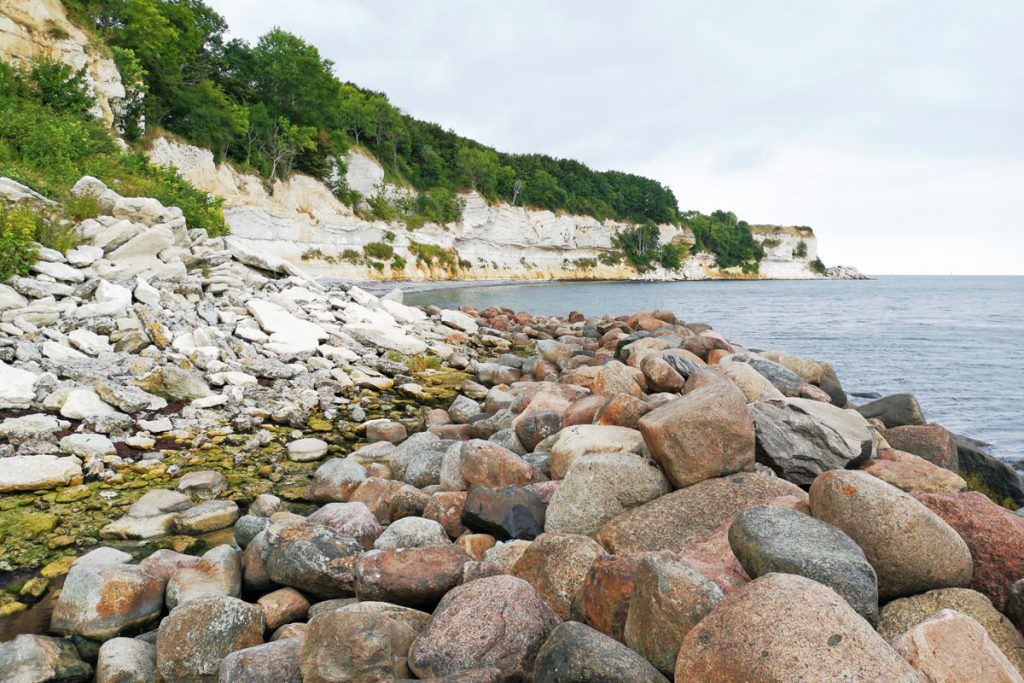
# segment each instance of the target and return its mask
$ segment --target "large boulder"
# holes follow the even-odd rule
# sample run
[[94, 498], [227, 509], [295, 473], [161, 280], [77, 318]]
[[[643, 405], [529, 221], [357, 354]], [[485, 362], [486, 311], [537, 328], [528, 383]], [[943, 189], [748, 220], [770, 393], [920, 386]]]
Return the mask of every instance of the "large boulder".
[[[271, 525], [265, 532], [264, 566], [269, 579], [277, 584], [292, 587], [319, 598], [332, 598], [352, 595], [354, 590], [354, 566], [363, 547], [354, 538], [339, 533], [325, 526], [306, 522], [301, 522], [284, 526]], [[247, 562], [246, 571], [248, 577], [249, 567]]]
[[946, 493], [964, 491], [967, 487], [966, 482], [954, 472], [936, 465], [916, 455], [898, 450], [885, 449], [878, 451], [877, 458], [866, 462], [861, 466], [862, 470], [909, 493]]
[[870, 402], [855, 409], [867, 419], [879, 419], [887, 429], [907, 425], [924, 425], [926, 422], [917, 399], [912, 394], [894, 394]]
[[157, 680], [156, 661], [156, 648], [154, 644], [137, 638], [120, 637], [106, 641], [99, 649], [96, 667], [96, 683], [151, 683]]
[[533, 675], [534, 683], [667, 683], [667, 679], [643, 657], [624, 645], [592, 628], [578, 622], [566, 622], [555, 628], [537, 655]]
[[161, 623], [157, 636], [157, 670], [168, 683], [190, 683], [196, 681], [217, 681], [223, 658], [235, 651], [262, 644], [264, 625], [261, 609], [232, 596], [195, 600], [177, 608]]
[[997, 505], [984, 495], [976, 492], [965, 493], [919, 494], [915, 497], [952, 527], [966, 543], [972, 556], [974, 569], [970, 583], [970, 587], [988, 596], [997, 608], [1002, 608], [1013, 583], [1024, 576], [1024, 518]]
[[353, 459], [345, 458], [335, 458], [325, 462], [317, 468], [310, 486], [309, 497], [316, 502], [341, 502], [348, 501], [357, 488], [369, 477], [363, 465]]
[[221, 596], [239, 597], [241, 592], [242, 570], [240, 553], [229, 545], [224, 544], [216, 547], [206, 552], [200, 561], [190, 566], [180, 567], [167, 583], [166, 594], [166, 601], [168, 608], [172, 609], [179, 605], [201, 598]]
[[553, 494], [547, 508], [545, 519], [545, 530], [595, 536], [604, 524], [620, 514], [656, 499], [670, 491], [670, 485], [662, 471], [653, 463], [642, 456], [625, 452], [617, 452], [580, 456], [573, 460], [563, 481]]
[[680, 648], [675, 669], [675, 681], [795, 681], [901, 681], [916, 683], [921, 680], [913, 668], [894, 650], [837, 594], [828, 587], [801, 576], [773, 573], [759, 578], [730, 595], [694, 628], [689, 631]]
[[619, 555], [649, 551], [666, 550], [683, 553], [691, 546], [720, 534], [723, 540], [733, 519], [746, 508], [783, 496], [790, 496], [806, 500], [806, 494], [798, 487], [776, 477], [758, 473], [742, 473], [705, 481], [658, 498], [651, 502], [621, 514], [605, 524], [597, 535], [598, 542], [610, 552]]
[[450, 544], [386, 550], [376, 550], [365, 553], [359, 559], [356, 570], [356, 582], [357, 594], [360, 600], [383, 601], [417, 608], [432, 607], [451, 589], [460, 582], [464, 564], [472, 559], [459, 545]]
[[550, 450], [551, 474], [552, 479], [563, 479], [575, 459], [581, 456], [608, 453], [641, 453], [644, 448], [644, 438], [638, 430], [615, 426], [586, 424], [569, 426], [559, 432], [557, 440]]
[[748, 508], [735, 519], [729, 530], [729, 542], [734, 553], [752, 579], [774, 572], [801, 575], [832, 588], [869, 622], [876, 623], [878, 616], [877, 577], [863, 551], [852, 539], [838, 528], [792, 509], [769, 505]]
[[381, 613], [329, 611], [317, 615], [310, 620], [301, 650], [300, 664], [303, 683], [358, 683], [362, 681], [387, 681], [409, 678], [408, 653], [416, 634], [407, 624]]
[[570, 609], [570, 619], [584, 623], [620, 642], [624, 642], [624, 630], [629, 606], [635, 586], [635, 577], [645, 553], [625, 556], [602, 555], [595, 559], [582, 583], [575, 593]]
[[537, 537], [529, 546], [513, 567], [512, 573], [530, 583], [561, 619], [568, 619], [570, 605], [574, 594], [585, 578], [594, 560], [603, 553], [603, 549], [593, 540], [585, 536], [571, 534], [545, 533]]
[[984, 628], [972, 618], [956, 611], [945, 609], [916, 626], [893, 641], [893, 647], [916, 669], [930, 681], [994, 681], [1020, 683], [1024, 680], [1007, 658], [988, 636]]
[[84, 683], [91, 680], [93, 671], [90, 665], [82, 661], [74, 645], [68, 640], [33, 634], [21, 634], [11, 640], [0, 644], [0, 679], [8, 683]]
[[138, 566], [119, 564], [78, 563], [70, 568], [54, 608], [50, 626], [52, 631], [66, 635], [75, 635], [99, 641], [106, 640], [122, 634], [132, 635], [154, 624], [159, 618], [163, 604], [165, 580]]
[[1005, 616], [995, 609], [987, 597], [973, 590], [961, 588], [945, 588], [891, 601], [881, 609], [877, 632], [890, 642], [943, 610], [952, 610], [967, 615], [981, 624], [990, 638], [1013, 664], [1017, 670], [1024, 672], [1024, 637]]
[[654, 556], [644, 558], [639, 565], [625, 624], [624, 635], [626, 645], [644, 657], [662, 673], [672, 675], [680, 646], [688, 632], [695, 626], [725, 598], [721, 589], [705, 576], [688, 565], [673, 558]]
[[425, 630], [415, 640], [409, 654], [410, 669], [420, 678], [449, 676], [481, 667], [494, 667], [506, 675], [525, 677], [532, 671], [538, 652], [560, 620], [529, 583], [514, 576], [500, 575], [475, 580], [450, 591], [440, 602]]
[[516, 486], [508, 486], [496, 489], [473, 484], [466, 495], [460, 514], [461, 524], [473, 531], [490, 534], [499, 540], [519, 539], [532, 540], [543, 532], [545, 521], [545, 508], [537, 494], [527, 488]]
[[830, 404], [802, 398], [788, 398], [769, 402], [760, 401], [749, 404], [749, 412], [756, 430], [758, 460], [771, 467], [784, 478], [798, 485], [807, 486], [823, 471], [857, 466], [875, 455], [875, 434], [868, 422], [855, 411], [838, 408]]
[[834, 470], [821, 474], [810, 488], [810, 505], [813, 516], [837, 527], [851, 537], [864, 551], [878, 578], [879, 598], [884, 601], [937, 588], [965, 586], [970, 582], [972, 570], [971, 553], [963, 539], [945, 522], [910, 495], [864, 472], [843, 470]]
[[462, 477], [471, 485], [476, 484], [488, 487], [499, 487], [513, 485], [527, 485], [536, 478], [536, 472], [528, 462], [518, 455], [493, 442], [475, 439], [466, 443], [462, 451], [461, 468]]
[[1024, 506], [1024, 480], [1016, 470], [1005, 462], [986, 453], [987, 444], [956, 434], [955, 439], [957, 446], [959, 470], [964, 477], [972, 479], [992, 493], [993, 495], [1018, 507]]
[[302, 672], [300, 666], [300, 655], [303, 644], [303, 637], [288, 637], [275, 641], [238, 650], [226, 656], [221, 663], [219, 680], [228, 683], [265, 683], [269, 681], [276, 683], [303, 683]]
[[368, 549], [375, 547], [375, 543], [383, 532], [382, 528], [376, 517], [365, 504], [358, 502], [348, 503], [328, 503], [306, 518], [309, 523], [325, 526], [341, 535], [350, 537], [358, 541], [363, 548]]
[[959, 462], [956, 442], [954, 437], [949, 431], [938, 425], [905, 425], [883, 430], [882, 435], [893, 449], [908, 452], [921, 457], [938, 466], [954, 472], [959, 472]]
[[683, 488], [704, 480], [753, 469], [755, 450], [754, 426], [746, 410], [746, 399], [740, 390], [729, 383], [719, 382], [696, 390], [667, 403], [645, 415], [639, 422], [639, 428], [652, 455], [661, 465], [673, 486]]

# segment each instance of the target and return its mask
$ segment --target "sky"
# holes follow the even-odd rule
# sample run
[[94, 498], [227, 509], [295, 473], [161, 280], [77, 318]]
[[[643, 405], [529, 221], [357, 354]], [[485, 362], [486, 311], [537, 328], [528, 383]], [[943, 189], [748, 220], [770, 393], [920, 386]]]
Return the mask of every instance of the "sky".
[[317, 46], [343, 79], [387, 94], [393, 103], [415, 117], [436, 122], [505, 152], [537, 152], [577, 159], [599, 170], [614, 169], [654, 177], [673, 189], [682, 209], [730, 210], [749, 222], [812, 226], [819, 237], [819, 255], [827, 265], [853, 265], [870, 274], [1024, 274], [1024, 2], [1015, 0], [736, 0], [732, 2], [628, 0], [290, 0], [286, 3], [255, 3], [250, 0], [206, 0], [227, 19], [233, 36], [253, 41], [276, 25]]

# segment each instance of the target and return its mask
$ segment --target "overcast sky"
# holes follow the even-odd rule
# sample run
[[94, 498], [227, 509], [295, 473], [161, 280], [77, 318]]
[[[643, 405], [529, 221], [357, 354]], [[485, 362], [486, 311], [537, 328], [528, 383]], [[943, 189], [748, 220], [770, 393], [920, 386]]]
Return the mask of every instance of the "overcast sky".
[[851, 264], [869, 273], [1024, 274], [1024, 3], [1020, 0], [751, 0], [727, 3], [636, 0], [294, 0], [259, 4], [248, 0], [207, 0], [228, 19], [234, 36], [252, 40], [277, 25], [317, 45], [343, 79], [387, 93], [393, 103], [416, 117], [431, 120], [507, 152], [539, 152], [578, 159], [598, 169], [615, 169], [651, 176], [672, 187], [683, 209], [728, 209], [750, 222], [811, 225], [819, 236], [819, 252], [826, 264]]

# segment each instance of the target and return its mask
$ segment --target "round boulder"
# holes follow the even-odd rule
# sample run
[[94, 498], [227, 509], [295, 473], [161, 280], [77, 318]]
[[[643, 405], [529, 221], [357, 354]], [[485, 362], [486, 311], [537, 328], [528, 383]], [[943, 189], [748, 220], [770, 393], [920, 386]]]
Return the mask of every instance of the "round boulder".
[[646, 660], [631, 649], [588, 626], [575, 622], [566, 622], [555, 628], [537, 655], [534, 670], [534, 683], [668, 683], [666, 678]]
[[222, 659], [234, 651], [262, 644], [264, 624], [261, 608], [233, 597], [220, 597], [195, 600], [177, 608], [161, 623], [157, 636], [157, 670], [168, 683], [182, 683], [194, 681], [217, 681]]

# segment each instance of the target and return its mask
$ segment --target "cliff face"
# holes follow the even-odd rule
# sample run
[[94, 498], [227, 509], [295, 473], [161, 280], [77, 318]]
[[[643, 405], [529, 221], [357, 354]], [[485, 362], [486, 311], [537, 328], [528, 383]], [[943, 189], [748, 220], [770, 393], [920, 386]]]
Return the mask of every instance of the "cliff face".
[[117, 68], [112, 59], [92, 47], [89, 36], [69, 21], [63, 4], [58, 0], [0, 0], [0, 57], [13, 65], [25, 64], [41, 59], [50, 59], [68, 64], [75, 69], [85, 67], [91, 89], [96, 101], [93, 113], [109, 125], [113, 123], [116, 109], [126, 93]]
[[[272, 252], [317, 274], [354, 279], [639, 279], [701, 279], [739, 276], [716, 268], [713, 257], [703, 253], [690, 256], [679, 271], [654, 270], [639, 276], [629, 265], [601, 263], [615, 252], [611, 239], [618, 231], [632, 227], [627, 223], [489, 203], [476, 193], [464, 194], [465, 206], [461, 222], [446, 225], [428, 224], [411, 231], [400, 221], [365, 220], [335, 198], [323, 182], [301, 175], [269, 184], [254, 175], [242, 174], [226, 164], [215, 164], [211, 152], [165, 138], [157, 138], [148, 152], [153, 163], [174, 167], [193, 185], [224, 198], [224, 215], [235, 238]], [[768, 241], [768, 256], [762, 263], [760, 278], [816, 278], [806, 265], [817, 255], [813, 232], [797, 233], [795, 229], [759, 226], [754, 235], [760, 242]], [[356, 151], [346, 157], [346, 183], [366, 197], [382, 191], [392, 196], [406, 191], [383, 184], [383, 171], [375, 161]], [[353, 251], [361, 257], [363, 247], [370, 242], [386, 242], [407, 264], [401, 268], [381, 258], [382, 269], [355, 259]], [[455, 269], [417, 259], [418, 244], [443, 249], [463, 265]], [[661, 225], [661, 242], [680, 241], [692, 246], [694, 237], [687, 229]], [[807, 257], [798, 259], [791, 255], [801, 238], [807, 245]]]

